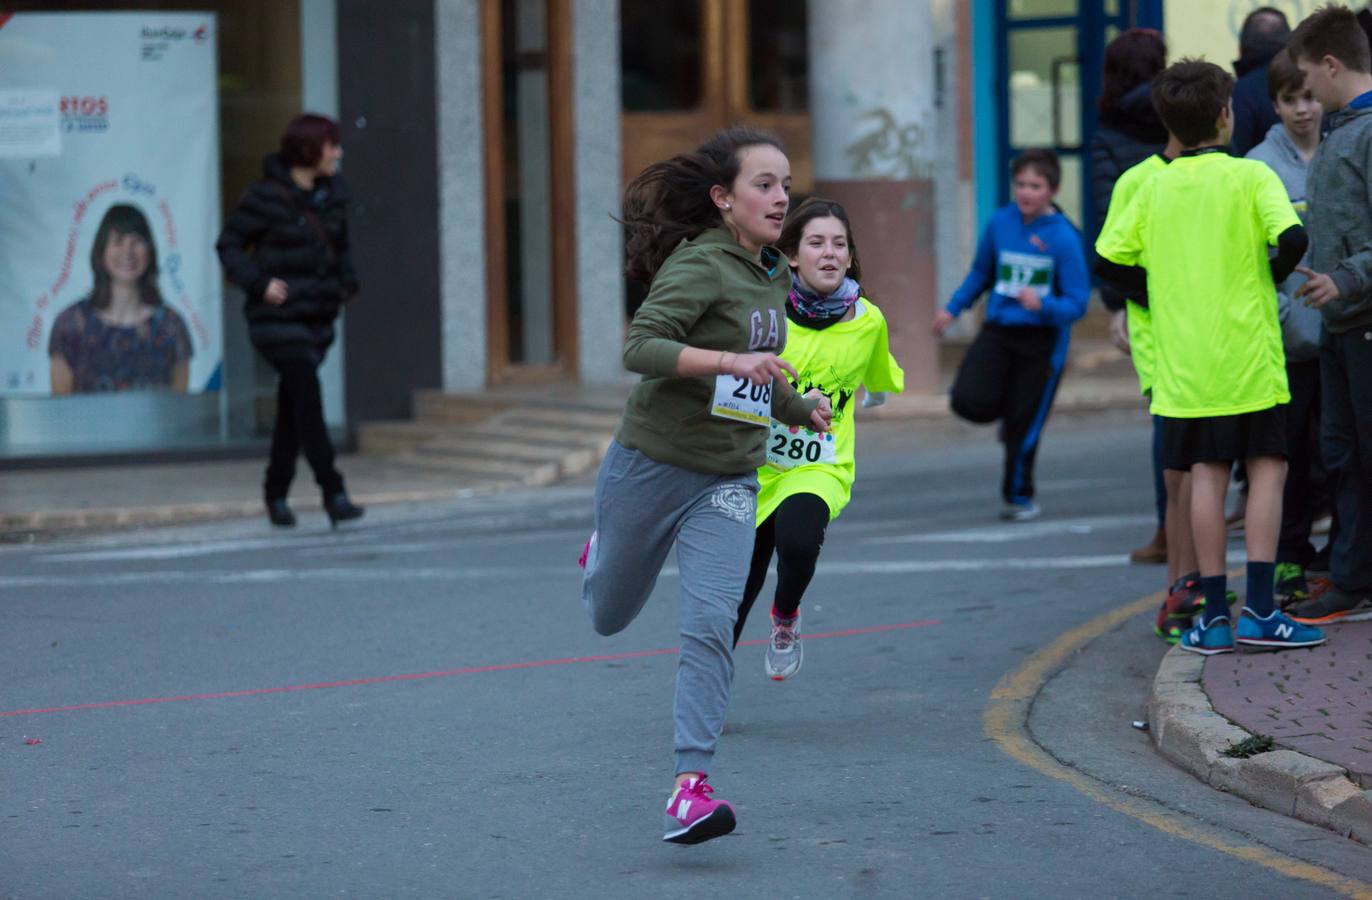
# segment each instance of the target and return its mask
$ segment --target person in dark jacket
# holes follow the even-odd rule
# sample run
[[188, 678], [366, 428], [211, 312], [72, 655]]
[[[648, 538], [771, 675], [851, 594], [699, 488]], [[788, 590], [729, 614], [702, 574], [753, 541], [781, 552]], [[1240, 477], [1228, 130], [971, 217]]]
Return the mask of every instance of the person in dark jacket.
[[[1100, 126], [1091, 143], [1091, 174], [1095, 215], [1093, 233], [1099, 235], [1107, 214], [1116, 181], [1128, 169], [1163, 150], [1169, 136], [1151, 101], [1152, 80], [1166, 67], [1166, 43], [1156, 30], [1135, 28], [1123, 32], [1108, 45], [1105, 53], [1102, 94], [1098, 101]], [[1131, 552], [1130, 560], [1139, 563], [1167, 563], [1165, 519], [1167, 495], [1162, 472], [1160, 420], [1155, 420], [1154, 461], [1155, 506], [1158, 524], [1151, 540]], [[1124, 296], [1107, 284], [1099, 285], [1103, 304], [1112, 312], [1112, 339], [1118, 348], [1129, 353]]]
[[1268, 94], [1268, 67], [1274, 56], [1284, 50], [1291, 31], [1286, 15], [1273, 7], [1260, 7], [1247, 15], [1240, 31], [1240, 58], [1234, 62], [1236, 81], [1233, 93], [1233, 134], [1230, 143], [1235, 156], [1244, 156], [1265, 139], [1269, 131], [1279, 120]]
[[349, 250], [346, 213], [348, 192], [336, 169], [343, 154], [337, 124], [326, 117], [308, 114], [296, 117], [282, 134], [280, 151], [264, 160], [264, 177], [250, 185], [228, 218], [216, 246], [228, 279], [246, 292], [245, 312], [253, 345], [279, 374], [276, 420], [263, 492], [271, 523], [288, 528], [297, 522], [286, 500], [302, 446], [322, 493], [323, 505], [332, 525], [362, 516], [364, 510], [352, 503], [334, 463], [334, 450], [324, 422], [318, 368], [334, 338], [333, 324], [343, 303], [357, 293], [358, 283]]

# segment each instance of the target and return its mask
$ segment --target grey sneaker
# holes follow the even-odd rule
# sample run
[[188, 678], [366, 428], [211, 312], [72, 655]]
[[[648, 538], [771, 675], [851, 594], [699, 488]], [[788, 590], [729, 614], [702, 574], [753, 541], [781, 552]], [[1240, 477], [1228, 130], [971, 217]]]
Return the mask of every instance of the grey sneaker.
[[781, 681], [793, 676], [800, 670], [803, 659], [803, 644], [799, 631], [800, 615], [798, 610], [794, 618], [782, 618], [773, 613], [771, 634], [764, 661], [766, 674], [773, 680]]
[[1343, 621], [1350, 622], [1372, 620], [1372, 594], [1346, 591], [1332, 584], [1328, 589], [1316, 596], [1312, 596], [1289, 607], [1286, 614], [1299, 623], [1310, 625], [1317, 625]]
[[1033, 520], [1040, 516], [1041, 510], [1037, 503], [1032, 500], [1022, 502], [1008, 503], [1001, 509], [1000, 518], [1007, 521], [1025, 522]]

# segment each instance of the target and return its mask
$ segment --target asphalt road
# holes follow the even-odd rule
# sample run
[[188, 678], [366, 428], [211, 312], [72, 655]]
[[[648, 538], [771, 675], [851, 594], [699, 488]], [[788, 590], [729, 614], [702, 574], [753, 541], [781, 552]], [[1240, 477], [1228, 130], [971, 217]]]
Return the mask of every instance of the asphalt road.
[[[740, 815], [734, 835], [692, 848], [661, 843], [659, 820], [671, 774], [671, 700], [677, 580], [670, 563], [641, 618], [615, 638], [596, 637], [579, 602], [577, 556], [590, 524], [590, 481], [472, 501], [373, 510], [360, 526], [335, 535], [310, 518], [289, 534], [255, 521], [93, 536], [0, 551], [0, 896], [20, 898], [175, 897], [1155, 897], [1308, 897], [1372, 895], [1372, 850], [1211, 790], [1163, 761], [1135, 728], [1163, 647], [1140, 616], [1087, 643], [1051, 678], [1026, 681], [1022, 667], [1062, 634], [1162, 587], [1160, 568], [1128, 566], [1124, 554], [1152, 532], [1147, 423], [1142, 414], [1060, 417], [1049, 425], [1040, 460], [1041, 521], [1011, 526], [996, 521], [999, 448], [990, 429], [914, 423], [869, 423], [861, 437], [856, 499], [833, 526], [805, 606], [806, 664], [797, 679], [778, 684], [764, 678], [760, 645], [740, 649], [734, 699], [711, 781]], [[1036, 700], [1005, 722], [988, 716], [993, 688], [1017, 676]], [[756, 616], [745, 639], [765, 638], [765, 616]]]

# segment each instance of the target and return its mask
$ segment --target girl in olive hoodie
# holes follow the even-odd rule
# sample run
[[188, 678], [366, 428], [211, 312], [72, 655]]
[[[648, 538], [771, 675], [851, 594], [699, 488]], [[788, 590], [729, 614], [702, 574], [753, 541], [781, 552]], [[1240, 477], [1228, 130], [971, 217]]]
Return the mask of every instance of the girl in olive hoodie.
[[597, 476], [594, 532], [583, 553], [583, 599], [598, 633], [609, 635], [623, 630], [641, 612], [673, 543], [677, 545], [681, 587], [679, 605], [681, 644], [674, 699], [676, 783], [667, 804], [664, 840], [694, 844], [733, 831], [736, 819], [729, 803], [710, 799], [706, 778], [727, 710], [733, 673], [733, 629], [752, 554], [758, 467], [763, 464], [770, 419], [826, 430], [831, 413], [827, 398], [797, 396], [784, 375], [796, 372], [777, 356], [784, 347], [789, 270], [774, 247], [789, 203], [790, 164], [773, 137], [733, 127], [716, 135], [698, 150], [649, 167], [626, 188], [628, 276], [651, 283], [648, 295], [629, 326], [623, 357], [626, 368], [644, 375], [628, 401], [623, 421]]

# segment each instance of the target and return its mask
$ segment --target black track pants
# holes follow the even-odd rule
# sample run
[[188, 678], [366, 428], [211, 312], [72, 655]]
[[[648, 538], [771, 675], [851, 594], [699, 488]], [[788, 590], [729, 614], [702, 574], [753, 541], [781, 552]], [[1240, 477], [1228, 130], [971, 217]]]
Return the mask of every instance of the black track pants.
[[773, 554], [777, 555], [777, 586], [773, 605], [782, 616], [793, 616], [798, 609], [803, 595], [813, 576], [829, 520], [829, 509], [826, 502], [815, 494], [801, 493], [786, 498], [771, 515], [757, 527], [750, 569], [734, 632], [734, 645], [738, 643], [747, 617], [764, 584]]
[[961, 363], [952, 389], [951, 404], [954, 413], [970, 422], [983, 424], [1001, 420], [1005, 455], [1001, 494], [1006, 503], [1024, 502], [1034, 498], [1034, 465], [1039, 442], [1058, 386], [1070, 334], [1069, 330], [1046, 327], [1008, 327], [989, 323], [984, 325]]

